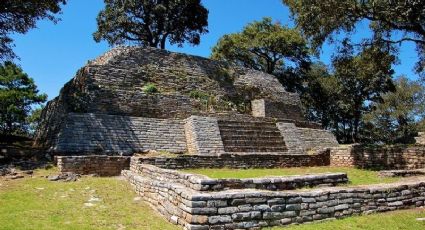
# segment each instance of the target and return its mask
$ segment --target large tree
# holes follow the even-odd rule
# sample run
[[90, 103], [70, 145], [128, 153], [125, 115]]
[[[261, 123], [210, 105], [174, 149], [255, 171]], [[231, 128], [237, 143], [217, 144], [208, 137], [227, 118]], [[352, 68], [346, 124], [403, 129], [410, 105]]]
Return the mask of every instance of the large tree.
[[351, 45], [346, 45], [344, 49], [333, 59], [334, 74], [340, 83], [342, 87], [341, 95], [343, 112], [345, 118], [350, 118], [341, 120], [339, 125], [335, 127], [337, 132], [343, 132], [345, 142], [359, 142], [359, 130], [364, 113], [370, 110], [369, 102], [378, 102], [382, 100], [382, 94], [395, 89], [392, 80], [392, 75], [395, 73], [391, 66], [396, 58], [387, 52], [378, 47], [371, 47], [364, 49], [360, 54], [354, 54]]
[[349, 143], [361, 141], [360, 132], [363, 127], [362, 119], [365, 114], [372, 110], [371, 103], [378, 103], [382, 101], [382, 95], [389, 91], [393, 91], [392, 75], [394, 71], [390, 68], [395, 58], [385, 50], [378, 47], [370, 47], [359, 53], [355, 53], [353, 49], [349, 44], [345, 44], [344, 49], [340, 50], [338, 54], [333, 57], [331, 72], [323, 65], [313, 64], [310, 70], [306, 75], [305, 91], [301, 95], [303, 102], [306, 107], [307, 115], [310, 120], [321, 122], [324, 127], [333, 131], [337, 138], [342, 143]]
[[100, 12], [97, 18], [98, 29], [93, 35], [96, 42], [105, 40], [111, 45], [118, 45], [128, 42], [140, 45], [160, 48], [165, 49], [167, 40], [172, 44], [176, 44], [181, 46], [186, 42], [195, 45], [200, 44], [200, 36], [208, 32], [207, 28], [208, 24], [208, 10], [202, 5], [200, 0], [105, 0], [105, 9]]
[[27, 74], [23, 72], [21, 68], [11, 62], [8, 61], [0, 65], [0, 133], [3, 135], [10, 135], [18, 132], [21, 133], [27, 131], [27, 119], [32, 110], [32, 106], [45, 102], [48, 96], [44, 94], [40, 94], [32, 78], [30, 78]]
[[384, 102], [380, 103], [375, 102], [371, 104], [375, 109], [364, 116], [365, 127], [362, 132], [364, 137], [370, 140], [392, 144], [397, 143], [411, 143], [415, 140], [413, 138], [420, 129], [418, 128], [420, 124], [419, 120], [425, 118], [425, 87], [417, 81], [411, 81], [403, 76], [395, 80], [396, 91], [387, 93], [382, 97]]
[[372, 32], [372, 36], [368, 39], [362, 41], [362, 43], [380, 42], [384, 42], [388, 45], [400, 44], [404, 42], [415, 42], [420, 60], [416, 66], [417, 72], [423, 72], [425, 65], [425, 9], [424, 11], [425, 0], [408, 0], [404, 1], [382, 0], [350, 0], [346, 1], [334, 0], [283, 0], [284, 4], [288, 5], [296, 21], [297, 25], [310, 40], [314, 48], [320, 47], [327, 39], [334, 40], [336, 34], [340, 32], [346, 32], [349, 34], [355, 32], [359, 24], [363, 21], [369, 22], [369, 26]]
[[23, 34], [36, 27], [36, 22], [41, 19], [47, 19], [56, 22], [58, 19], [53, 15], [60, 12], [61, 8], [61, 4], [66, 4], [66, 0], [1, 0], [0, 3], [0, 60], [15, 58], [16, 56], [12, 49], [13, 45], [13, 39], [9, 36], [13, 33], [18, 33]]
[[271, 18], [263, 18], [263, 20], [250, 23], [243, 28], [242, 32], [227, 35], [223, 36], [213, 48], [211, 58], [226, 61], [234, 64], [250, 68], [276, 75], [287, 89], [291, 91], [295, 90], [299, 84], [300, 77], [304, 71], [308, 68], [310, 62], [309, 57], [309, 50], [306, 44], [307, 42], [302, 36], [298, 30], [289, 28], [278, 23], [273, 23]]

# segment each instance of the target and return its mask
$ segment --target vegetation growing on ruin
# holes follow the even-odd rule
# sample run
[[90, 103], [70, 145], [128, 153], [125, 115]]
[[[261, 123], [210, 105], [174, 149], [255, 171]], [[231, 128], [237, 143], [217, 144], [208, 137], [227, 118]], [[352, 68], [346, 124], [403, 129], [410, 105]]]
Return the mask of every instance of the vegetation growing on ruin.
[[332, 172], [330, 173], [340, 172], [346, 172], [350, 181], [350, 185], [361, 185], [383, 183], [387, 183], [396, 182], [399, 178], [383, 178], [378, 176], [378, 172], [376, 171], [365, 170], [348, 167], [295, 167], [293, 168], [286, 168], [264, 169], [231, 169], [227, 168], [221, 169], [193, 169], [183, 170], [186, 172], [195, 173], [205, 175], [210, 177], [219, 179], [222, 178], [253, 178], [271, 176], [278, 176], [299, 175]]
[[111, 45], [124, 44], [128, 42], [135, 44], [165, 49], [166, 43], [175, 44], [181, 46], [186, 42], [193, 45], [198, 45], [200, 42], [200, 36], [208, 32], [207, 28], [208, 24], [208, 11], [203, 5], [200, 0], [179, 0], [157, 1], [149, 0], [145, 1], [131, 0], [124, 1], [116, 0], [105, 0], [105, 8], [98, 13], [97, 22], [98, 29], [93, 35], [95, 41], [99, 43], [102, 39], [106, 41]]
[[159, 92], [159, 91], [155, 84], [151, 83], [148, 83], [142, 88], [143, 92], [144, 92], [148, 94], [151, 94]]

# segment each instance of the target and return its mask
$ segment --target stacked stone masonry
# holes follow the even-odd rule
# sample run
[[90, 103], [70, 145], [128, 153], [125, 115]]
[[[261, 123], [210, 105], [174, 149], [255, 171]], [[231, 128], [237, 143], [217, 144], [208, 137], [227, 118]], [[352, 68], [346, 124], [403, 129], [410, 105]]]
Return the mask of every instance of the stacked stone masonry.
[[416, 144], [421, 145], [425, 145], [425, 132], [418, 132], [418, 136], [416, 138], [415, 136]]
[[163, 169], [151, 165], [139, 164], [137, 160], [131, 164], [131, 171], [152, 180], [162, 181], [168, 183], [178, 183], [183, 184], [187, 187], [199, 191], [217, 191], [233, 189], [247, 189], [245, 188], [268, 190], [276, 191], [297, 189], [322, 185], [323, 186], [334, 186], [339, 184], [348, 183], [347, 173], [329, 173], [310, 175], [279, 177], [255, 178], [241, 179], [212, 179], [206, 176], [181, 172], [175, 170]]
[[112, 156], [105, 156], [93, 155], [91, 156], [57, 156], [56, 159], [57, 165], [60, 172], [71, 172], [83, 175], [94, 174], [101, 176], [116, 176], [120, 175], [122, 170], [129, 169], [130, 163], [130, 157]]
[[52, 145], [55, 152], [62, 155], [95, 154], [130, 154], [136, 152], [146, 152], [150, 150], [162, 150], [174, 153], [179, 153], [186, 152], [186, 139], [184, 129], [184, 120], [161, 119], [137, 117], [119, 116], [100, 114], [80, 114], [70, 113], [66, 118], [63, 129], [58, 135], [56, 143]]
[[196, 155], [207, 155], [214, 156], [229, 153], [249, 154], [256, 153], [302, 154], [312, 149], [317, 150], [335, 146], [336, 142], [335, 138], [327, 131], [316, 129], [297, 127], [292, 123], [275, 122], [270, 120], [261, 120], [256, 119], [243, 121], [226, 118], [192, 116], [184, 120], [178, 119], [164, 119], [83, 113], [70, 113], [63, 117], [61, 130], [52, 141], [50, 150], [58, 155], [88, 155], [92, 154], [125, 155], [139, 152], [147, 152], [151, 150], [166, 151], [173, 153], [182, 153], [186, 152]]
[[311, 150], [318, 150], [331, 147], [337, 147], [338, 143], [334, 135], [330, 131], [319, 129], [314, 129], [308, 128], [298, 127], [293, 123], [288, 123], [278, 122], [277, 126], [285, 140], [287, 147], [290, 152], [307, 152]]
[[330, 156], [330, 165], [333, 166], [360, 167], [358, 168], [387, 169], [416, 169], [425, 168], [425, 146], [414, 146], [410, 147], [404, 146], [373, 146], [351, 145], [347, 145], [334, 148], [331, 149]]
[[[197, 187], [195, 183], [203, 181], [193, 180], [191, 185], [187, 186], [188, 182], [180, 183], [175, 173], [158, 173], [143, 170], [141, 175], [132, 166], [132, 171], [124, 170], [123, 174], [133, 186], [140, 195], [171, 222], [180, 225], [189, 230], [230, 229], [255, 229], [272, 226], [304, 223], [333, 218], [340, 218], [358, 214], [367, 214], [423, 206], [425, 198], [425, 182], [414, 182], [402, 184], [395, 184], [355, 187], [335, 187], [293, 192], [289, 191], [272, 191], [252, 189], [233, 189], [213, 192], [201, 191], [192, 188], [202, 188], [201, 183]], [[152, 172], [151, 176], [144, 175]]]
[[165, 157], [133, 157], [132, 162], [139, 164], [148, 164], [157, 166], [161, 168], [172, 169], [206, 168], [275, 168], [298, 167], [323, 166], [329, 166], [329, 151], [323, 151], [316, 154], [285, 155], [283, 154], [246, 154], [242, 155], [238, 154], [223, 154], [219, 156], [186, 155], [169, 158]]
[[[165, 51], [159, 49], [135, 47], [117, 47], [88, 64], [78, 71], [75, 77], [63, 87], [58, 97], [51, 101], [42, 112], [40, 127], [36, 134], [36, 144], [51, 148], [51, 143], [55, 143], [58, 135], [66, 129], [65, 119], [68, 113], [81, 113], [102, 114], [163, 119], [185, 119], [193, 115], [214, 116], [221, 114], [251, 114], [251, 100], [264, 99], [268, 103], [274, 103], [278, 106], [272, 110], [283, 110], [273, 115], [280, 119], [289, 119], [295, 122], [305, 122], [300, 108], [300, 100], [297, 94], [286, 92], [282, 86], [275, 77], [261, 72], [232, 66], [228, 64], [199, 57]], [[154, 84], [158, 90], [157, 94], [148, 92], [143, 88], [148, 84]]]
[[219, 120], [218, 124], [225, 152], [273, 152], [277, 153], [279, 152], [283, 153], [287, 151], [284, 139], [281, 134], [281, 133], [277, 127], [275, 122], [255, 121], [249, 121]]
[[212, 117], [206, 117], [192, 116], [186, 119], [185, 129], [188, 151], [190, 154], [205, 155], [217, 155], [224, 154], [225, 152], [221, 138], [219, 129], [217, 119]]

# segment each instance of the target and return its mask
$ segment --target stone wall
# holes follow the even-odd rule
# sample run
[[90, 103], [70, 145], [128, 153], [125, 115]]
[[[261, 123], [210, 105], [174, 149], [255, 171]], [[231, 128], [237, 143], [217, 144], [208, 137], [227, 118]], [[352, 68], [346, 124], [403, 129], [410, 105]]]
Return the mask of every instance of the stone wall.
[[212, 117], [206, 117], [192, 116], [186, 119], [185, 129], [188, 151], [190, 154], [203, 155], [215, 155], [224, 154], [224, 149], [222, 140], [220, 135], [220, 131], [218, 126], [217, 119]]
[[318, 150], [326, 148], [334, 147], [338, 146], [338, 142], [332, 132], [326, 130], [298, 127], [293, 123], [278, 122], [277, 125], [284, 138], [287, 147], [290, 152], [307, 152], [311, 150]]
[[[248, 108], [243, 111], [237, 109], [242, 106], [250, 107], [250, 101], [261, 98], [282, 103], [283, 107], [288, 114], [297, 114], [296, 118], [303, 122], [302, 114], [299, 114], [300, 100], [297, 94], [286, 92], [283, 87], [274, 76], [260, 72], [237, 67], [205, 58], [170, 52], [158, 49], [135, 47], [117, 47], [95, 60], [90, 62], [78, 71], [75, 77], [62, 88], [60, 94], [44, 109], [39, 130], [37, 131], [36, 140], [37, 145], [49, 147], [60, 132], [64, 132], [61, 122], [68, 113], [90, 113], [142, 117], [159, 118], [184, 119], [192, 115], [215, 115], [224, 113], [233, 114], [248, 114], [252, 111]], [[155, 84], [159, 92], [155, 93], [146, 93], [143, 88], [149, 83]], [[208, 96], [208, 100], [198, 98], [196, 95]]]
[[254, 100], [251, 102], [252, 108], [252, 115], [256, 117], [263, 117], [282, 118], [296, 120], [302, 120], [304, 119], [302, 114], [301, 107], [297, 105], [292, 105], [284, 102], [280, 102], [272, 101], [261, 99], [256, 99], [258, 100]]
[[173, 158], [159, 157], [133, 157], [133, 160], [139, 164], [148, 164], [157, 166], [161, 168], [172, 169], [204, 168], [268, 168], [304, 167], [313, 166], [325, 166], [329, 165], [329, 151], [324, 151], [317, 154], [304, 154], [296, 155], [274, 154], [248, 154], [244, 155], [232, 154], [223, 154], [219, 156], [186, 155], [181, 155]]
[[276, 191], [297, 189], [322, 185], [331, 186], [348, 182], [347, 173], [328, 173], [309, 175], [280, 177], [276, 176], [272, 177], [240, 179], [213, 179], [206, 176], [176, 171], [177, 170], [162, 169], [155, 166], [144, 164], [138, 164], [136, 160], [130, 163], [131, 171], [148, 178], [159, 181], [167, 182], [180, 183], [191, 189], [199, 191], [219, 191], [233, 189], [242, 189], [246, 188], [268, 190]]
[[417, 146], [412, 147], [404, 146], [373, 146], [351, 145], [337, 147], [332, 149], [330, 155], [330, 162], [331, 166], [342, 166], [366, 168], [379, 169], [410, 169], [425, 168], [425, 147]]
[[174, 153], [179, 153], [186, 152], [186, 141], [184, 129], [184, 120], [163, 119], [134, 117], [97, 114], [82, 114], [70, 113], [63, 122], [62, 128], [53, 147], [52, 151], [58, 154], [66, 155], [79, 154], [131, 154], [135, 152], [146, 152], [150, 150], [162, 150]]
[[419, 145], [425, 145], [425, 132], [418, 132], [418, 136], [416, 138], [415, 136], [416, 144]]
[[62, 172], [71, 172], [84, 175], [92, 174], [96, 174], [100, 176], [116, 176], [120, 175], [122, 170], [129, 169], [130, 161], [130, 157], [116, 156], [108, 156], [93, 155], [89, 156], [57, 156], [55, 157], [59, 171]]
[[249, 189], [241, 189], [212, 192], [200, 192], [187, 187], [183, 184], [169, 181], [154, 180], [140, 175], [135, 172], [124, 170], [123, 174], [140, 195], [171, 222], [183, 226], [189, 230], [228, 229], [253, 229], [280, 225], [299, 224], [328, 219], [341, 218], [353, 215], [375, 213], [423, 206], [425, 198], [425, 182], [413, 182], [402, 184], [391, 184], [375, 186], [346, 187], [338, 187], [299, 191], [272, 191]]

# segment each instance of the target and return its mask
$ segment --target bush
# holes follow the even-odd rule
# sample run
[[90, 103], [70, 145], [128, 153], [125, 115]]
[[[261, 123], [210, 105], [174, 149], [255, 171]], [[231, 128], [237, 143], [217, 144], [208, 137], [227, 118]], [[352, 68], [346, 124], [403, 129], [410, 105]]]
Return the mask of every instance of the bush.
[[151, 83], [147, 83], [142, 89], [145, 93], [149, 94], [153, 93], [157, 93], [158, 91], [157, 86], [156, 88], [155, 84]]
[[208, 94], [204, 92], [196, 90], [191, 90], [189, 94], [190, 98], [198, 99], [201, 100], [205, 100], [205, 101], [209, 100], [211, 96]]

